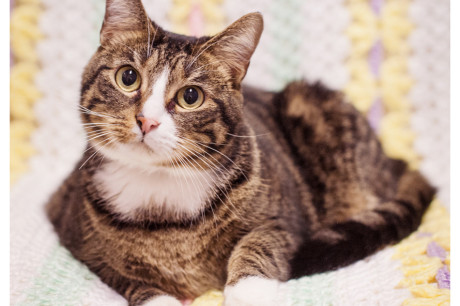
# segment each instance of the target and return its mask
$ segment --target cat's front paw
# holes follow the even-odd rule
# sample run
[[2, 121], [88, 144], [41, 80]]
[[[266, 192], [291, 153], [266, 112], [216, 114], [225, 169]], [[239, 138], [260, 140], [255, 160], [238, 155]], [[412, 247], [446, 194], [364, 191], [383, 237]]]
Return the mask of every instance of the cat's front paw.
[[153, 298], [141, 305], [144, 306], [183, 306], [183, 304], [177, 299], [171, 296], [166, 295], [162, 295]]
[[282, 305], [278, 299], [278, 290], [280, 283], [276, 280], [252, 276], [240, 280], [234, 286], [226, 286], [224, 290], [224, 306], [278, 306]]

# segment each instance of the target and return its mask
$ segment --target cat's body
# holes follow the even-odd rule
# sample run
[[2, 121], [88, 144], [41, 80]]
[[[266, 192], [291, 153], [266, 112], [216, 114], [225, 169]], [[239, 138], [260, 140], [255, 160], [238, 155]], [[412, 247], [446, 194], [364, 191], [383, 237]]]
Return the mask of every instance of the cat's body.
[[[109, 52], [100, 49], [86, 69], [83, 80], [81, 105], [86, 109], [82, 119], [90, 128], [89, 137], [102, 137], [101, 127], [115, 127], [108, 134], [117, 138], [116, 144], [90, 146], [73, 172], [51, 199], [47, 207], [48, 214], [63, 244], [105, 282], [127, 298], [130, 304], [174, 305], [175, 300], [164, 295], [190, 300], [212, 288], [225, 289], [227, 305], [238, 305], [246, 300], [237, 289], [244, 280], [259, 279], [267, 286], [255, 289], [263, 292], [271, 287], [270, 279], [282, 280], [336, 268], [348, 264], [406, 236], [418, 226], [422, 215], [435, 193], [419, 172], [407, 170], [405, 163], [385, 157], [376, 137], [364, 118], [338, 94], [322, 87], [301, 82], [292, 83], [280, 93], [270, 93], [251, 88], [239, 88], [247, 65], [242, 59], [249, 59], [258, 40], [260, 16], [253, 14], [243, 18], [220, 35], [220, 41], [253, 31], [254, 43], [246, 55], [240, 49], [220, 60], [230, 69], [221, 69], [218, 62], [211, 61], [213, 53], [199, 63], [195, 47], [200, 44], [218, 56], [229, 49], [214, 50], [213, 40], [184, 38], [154, 27], [138, 31], [150, 37], [146, 59], [133, 58], [123, 46]], [[127, 59], [113, 66], [134, 65], [145, 82], [134, 91], [118, 92], [112, 77], [118, 70], [103, 61], [117, 62], [117, 52], [128, 53]], [[190, 84], [204, 91], [203, 102], [197, 107], [180, 109], [175, 93], [191, 79], [195, 80]], [[101, 40], [104, 47], [114, 31], [107, 12]], [[212, 65], [205, 75], [192, 77], [196, 70], [186, 72], [196, 61], [199, 66]], [[182, 145], [175, 145], [176, 139], [161, 135], [161, 129], [182, 139]], [[225, 60], [239, 55], [244, 67]], [[155, 61], [155, 69], [142, 73], [150, 61]], [[184, 97], [192, 101], [200, 95], [188, 87], [192, 94]], [[124, 90], [132, 85], [124, 74]], [[143, 15], [143, 8], [132, 13]], [[247, 44], [251, 37], [238, 41]], [[110, 9], [122, 0], [114, 0]], [[174, 160], [177, 149], [182, 154]], [[137, 50], [134, 44], [127, 48]]]

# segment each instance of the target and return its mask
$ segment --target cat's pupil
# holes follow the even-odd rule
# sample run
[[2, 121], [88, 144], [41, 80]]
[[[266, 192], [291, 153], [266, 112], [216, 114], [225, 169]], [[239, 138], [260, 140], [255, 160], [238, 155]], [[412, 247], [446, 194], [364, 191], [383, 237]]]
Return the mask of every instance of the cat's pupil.
[[198, 99], [199, 95], [197, 90], [195, 88], [191, 87], [186, 89], [183, 96], [184, 100], [187, 104], [191, 104], [195, 103]]
[[125, 71], [124, 71], [122, 75], [122, 81], [124, 85], [129, 86], [135, 83], [137, 79], [137, 74], [133, 69], [129, 69]]

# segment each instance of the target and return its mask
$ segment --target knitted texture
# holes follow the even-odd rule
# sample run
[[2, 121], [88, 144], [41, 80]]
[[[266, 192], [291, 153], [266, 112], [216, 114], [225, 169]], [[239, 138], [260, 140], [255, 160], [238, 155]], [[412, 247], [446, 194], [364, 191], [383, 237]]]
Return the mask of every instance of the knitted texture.
[[39, 69], [39, 63], [36, 51], [36, 44], [42, 38], [42, 34], [37, 26], [38, 19], [41, 13], [41, 9], [38, 1], [30, 0], [19, 0], [15, 2], [15, 7], [11, 14], [11, 49], [13, 56], [12, 60], [14, 64], [11, 69], [10, 122], [10, 154], [11, 158], [10, 163], [10, 168], [11, 182], [14, 183], [19, 177], [23, 173], [27, 170], [27, 160], [35, 152], [29, 141], [30, 135], [35, 127], [35, 117], [32, 107], [36, 100], [40, 97], [40, 93], [37, 89], [34, 83], [34, 78]]
[[346, 33], [351, 42], [350, 56], [346, 63], [350, 74], [350, 79], [344, 90], [349, 99], [357, 109], [363, 112], [367, 112], [371, 106], [377, 91], [377, 83], [372, 73], [367, 61], [367, 57], [377, 36], [377, 18], [372, 10], [369, 2], [365, 0], [360, 0], [356, 1], [351, 1], [348, 5], [351, 18], [350, 26], [347, 28]]
[[410, 102], [407, 97], [412, 84], [407, 68], [407, 63], [410, 50], [407, 42], [412, 26], [408, 18], [408, 9], [410, 4], [410, 0], [387, 0], [382, 10], [382, 42], [386, 54], [386, 58], [382, 64], [381, 79], [381, 84], [382, 98], [386, 113], [385, 117], [382, 120], [380, 134], [384, 149], [389, 156], [402, 159], [408, 161], [410, 166], [414, 168], [417, 166], [417, 155], [413, 149], [412, 144], [415, 136], [410, 127]]
[[195, 0], [191, 1], [187, 0], [173, 0], [173, 6], [169, 12], [169, 15], [173, 23], [173, 31], [181, 34], [197, 36], [212, 35], [222, 30], [225, 25], [224, 20], [224, 15], [221, 9], [222, 0]]
[[449, 206], [450, 189], [449, 185], [450, 161], [450, 152], [449, 145], [450, 141], [449, 78], [449, 0], [436, 1], [422, 0], [414, 0], [409, 11], [409, 16], [414, 28], [408, 40], [412, 53], [408, 66], [410, 75], [415, 81], [410, 91], [409, 97], [413, 106], [411, 125], [417, 136], [414, 142], [414, 147], [420, 156], [420, 171], [428, 177], [439, 190], [439, 197], [445, 205]]
[[348, 72], [343, 63], [348, 55], [350, 46], [349, 40], [343, 34], [346, 30], [350, 17], [343, 0], [302, 1], [298, 0], [280, 1], [240, 0], [224, 1], [223, 6], [227, 16], [227, 23], [233, 22], [246, 13], [258, 11], [263, 14], [265, 27], [257, 49], [252, 57], [250, 67], [245, 79], [247, 84], [270, 90], [280, 89], [289, 81], [302, 78], [312, 81], [319, 80], [331, 87], [337, 89], [343, 88], [348, 81]]
[[352, 18], [350, 27], [346, 31], [352, 43], [351, 53], [347, 65], [350, 71], [350, 80], [345, 88], [345, 92], [350, 101], [359, 110], [367, 114], [371, 124], [379, 134], [382, 141], [385, 152], [392, 157], [399, 158], [409, 161], [414, 168], [416, 166], [417, 156], [412, 147], [414, 135], [410, 128], [410, 103], [406, 97], [412, 83], [407, 70], [407, 58], [410, 50], [408, 46], [407, 39], [411, 29], [411, 25], [407, 17], [407, 12], [409, 5], [409, 0], [368, 1], [364, 0], [358, 0], [349, 2], [349, 7]]
[[[396, 247], [396, 251], [393, 257], [401, 260], [404, 279], [399, 283], [399, 287], [408, 287], [413, 294], [413, 297], [406, 300], [402, 305], [449, 305], [450, 298], [450, 227], [449, 216], [445, 208], [436, 200], [431, 206], [425, 216], [422, 224], [417, 231], [403, 241]], [[445, 277], [441, 280], [440, 276], [443, 272]]]
[[[169, 30], [191, 35], [214, 34], [247, 12], [260, 11], [264, 15], [265, 29], [245, 80], [249, 84], [272, 90], [281, 88], [290, 80], [302, 77], [311, 81], [320, 80], [331, 87], [344, 90], [349, 101], [364, 113], [378, 133], [386, 150], [390, 155], [406, 159], [414, 167], [420, 167], [444, 193], [449, 184], [445, 170], [449, 160], [439, 160], [448, 149], [448, 135], [441, 133], [448, 109], [448, 71], [447, 0], [438, 1], [435, 6], [428, 0], [319, 0], [315, 1], [235, 0], [143, 0], [147, 12], [159, 24]], [[34, 147], [36, 154], [29, 157], [29, 168], [11, 188], [11, 305], [127, 305], [126, 300], [112, 290], [60, 245], [43, 211], [43, 205], [73, 167], [84, 149], [85, 141], [77, 110], [82, 69], [99, 44], [99, 33], [104, 11], [104, 0], [18, 0], [18, 4], [27, 3], [37, 9], [34, 14], [12, 19], [12, 46], [15, 62], [12, 71], [12, 90], [11, 105], [25, 105], [19, 114], [28, 114], [28, 122], [35, 120], [37, 128], [25, 128], [31, 138], [10, 134], [27, 147], [27, 153]], [[390, 247], [350, 266], [335, 271], [289, 281], [280, 285], [279, 300], [288, 305], [444, 305], [449, 304], [450, 258], [449, 213], [436, 201], [425, 217], [419, 231], [394, 247]], [[211, 291], [194, 300], [193, 306], [222, 306], [223, 296], [221, 291]], [[34, 34], [29, 43], [15, 47], [13, 41], [22, 36], [13, 29], [17, 22], [27, 24], [20, 29]], [[22, 68], [19, 79], [13, 77], [14, 68], [19, 67], [21, 57], [34, 57], [33, 65]], [[19, 95], [13, 94], [14, 89], [32, 96], [24, 104]], [[13, 176], [13, 156], [20, 156], [20, 148], [11, 146]], [[423, 61], [431, 64], [419, 68]], [[429, 148], [433, 143], [437, 150]]]

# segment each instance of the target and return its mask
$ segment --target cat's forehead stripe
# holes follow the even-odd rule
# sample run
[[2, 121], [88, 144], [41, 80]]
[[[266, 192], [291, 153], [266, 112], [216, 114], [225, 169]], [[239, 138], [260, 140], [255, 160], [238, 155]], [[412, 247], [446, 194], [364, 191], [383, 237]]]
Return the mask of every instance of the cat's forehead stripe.
[[169, 74], [169, 68], [167, 65], [163, 70], [159, 77], [154, 82], [152, 91], [152, 95], [148, 98], [143, 107], [142, 112], [145, 117], [152, 118], [158, 120], [165, 112], [165, 108], [164, 104], [166, 88], [168, 80]]

